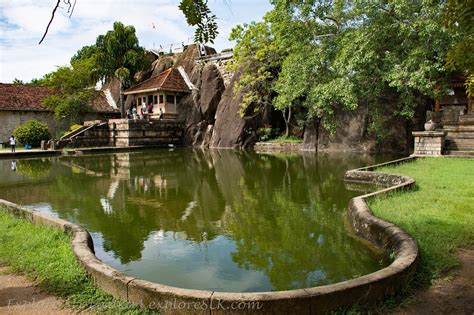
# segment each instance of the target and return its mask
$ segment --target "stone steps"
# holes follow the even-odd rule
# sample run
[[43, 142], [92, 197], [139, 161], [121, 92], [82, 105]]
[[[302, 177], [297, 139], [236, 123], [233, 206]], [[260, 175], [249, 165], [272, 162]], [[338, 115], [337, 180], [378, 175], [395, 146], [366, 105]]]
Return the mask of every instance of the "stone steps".
[[474, 138], [446, 138], [445, 140], [445, 144], [444, 146], [445, 150], [474, 150]]
[[444, 153], [445, 155], [458, 156], [470, 156], [474, 157], [474, 150], [445, 150]]
[[446, 131], [446, 137], [447, 139], [456, 138], [465, 138], [469, 139], [474, 138], [474, 132], [470, 131]]
[[446, 131], [470, 131], [474, 132], [474, 124], [466, 123], [462, 124], [458, 123], [453, 123], [451, 124], [444, 124], [443, 126], [443, 130]]
[[459, 122], [462, 123], [469, 123], [474, 124], [474, 114], [465, 114], [467, 115], [463, 115], [459, 116]]

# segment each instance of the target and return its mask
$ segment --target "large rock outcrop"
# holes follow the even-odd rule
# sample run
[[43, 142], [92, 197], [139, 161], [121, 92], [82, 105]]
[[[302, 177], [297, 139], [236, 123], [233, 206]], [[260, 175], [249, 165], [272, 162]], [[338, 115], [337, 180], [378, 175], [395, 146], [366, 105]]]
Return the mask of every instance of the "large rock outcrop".
[[219, 104], [217, 110], [213, 134], [211, 140], [210, 146], [217, 148], [238, 148], [242, 147], [245, 140], [245, 134], [246, 120], [241, 117], [239, 113], [240, 104], [242, 100], [242, 93], [234, 94], [234, 87], [241, 75], [235, 74], [229, 86], [225, 91]]
[[155, 76], [168, 69], [172, 67], [176, 61], [176, 57], [173, 55], [165, 55], [167, 56], [163, 56], [156, 60], [152, 63], [152, 72], [151, 77]]
[[333, 135], [315, 120], [308, 122], [305, 130], [303, 146], [305, 150], [318, 151], [338, 151], [369, 152], [406, 153], [411, 147], [413, 143], [413, 139], [411, 135], [411, 131], [421, 128], [423, 120], [422, 116], [425, 106], [421, 104], [417, 106], [417, 110], [413, 119], [410, 122], [403, 118], [394, 116], [389, 104], [385, 107], [385, 111], [380, 113], [383, 121], [383, 135], [378, 136], [369, 132], [369, 128], [370, 110], [366, 104], [360, 104], [358, 108], [352, 111], [335, 108], [335, 117], [336, 129]]
[[221, 100], [222, 95], [225, 89], [224, 81], [220, 74], [220, 73], [216, 66], [212, 64], [208, 64], [204, 66], [201, 77], [200, 98], [199, 104], [200, 108], [201, 114], [208, 122], [213, 123], [214, 121], [218, 106]]

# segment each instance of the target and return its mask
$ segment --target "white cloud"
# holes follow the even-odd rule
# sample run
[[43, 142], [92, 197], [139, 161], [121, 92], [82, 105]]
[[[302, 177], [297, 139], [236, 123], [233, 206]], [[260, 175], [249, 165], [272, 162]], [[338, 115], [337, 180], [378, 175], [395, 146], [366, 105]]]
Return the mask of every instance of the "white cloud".
[[[51, 12], [57, 0], [40, 1], [34, 0], [16, 0], [12, 1], [0, 0], [0, 82], [11, 82], [15, 77], [26, 81], [41, 77], [46, 73], [54, 70], [55, 66], [67, 64], [69, 60], [77, 50], [84, 46], [93, 44], [97, 36], [111, 29], [114, 21], [120, 21], [127, 25], [134, 25], [141, 45], [150, 48], [161, 45], [166, 46], [172, 43], [176, 45], [192, 39], [194, 30], [187, 25], [184, 17], [178, 7], [179, 0], [137, 0], [133, 1], [121, 0], [78, 0], [71, 18], [66, 14], [67, 8], [63, 3], [58, 11], [43, 44], [37, 45], [51, 16]], [[236, 20], [250, 21], [259, 18], [269, 9], [269, 5], [264, 3], [248, 5], [249, 0], [231, 1], [232, 13], [226, 6], [223, 0], [210, 1], [211, 9], [223, 18], [219, 20], [220, 34], [215, 46], [218, 50], [232, 46], [227, 40], [232, 26], [236, 24]]]

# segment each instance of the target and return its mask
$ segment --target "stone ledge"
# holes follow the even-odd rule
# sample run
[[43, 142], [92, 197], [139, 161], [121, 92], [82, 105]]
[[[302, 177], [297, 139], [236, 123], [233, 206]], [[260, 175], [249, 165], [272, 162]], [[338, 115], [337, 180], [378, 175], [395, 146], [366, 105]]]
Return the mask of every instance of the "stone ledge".
[[415, 137], [441, 137], [445, 136], [446, 132], [444, 131], [413, 131], [412, 134]]
[[[322, 314], [344, 306], [375, 301], [393, 294], [402, 289], [410, 282], [415, 271], [418, 255], [418, 249], [414, 240], [405, 232], [397, 226], [373, 216], [365, 200], [374, 196], [397, 190], [413, 188], [415, 181], [409, 177], [371, 172], [376, 167], [408, 161], [414, 158], [406, 158], [391, 162], [349, 171], [344, 175], [346, 181], [380, 184], [389, 187], [379, 191], [361, 196], [352, 199], [349, 206], [349, 220], [356, 233], [377, 246], [384, 247], [396, 253], [395, 260], [387, 267], [362, 277], [330, 285], [296, 290], [269, 292], [241, 293], [216, 292], [175, 288], [134, 278], [116, 270], [100, 261], [95, 256], [91, 237], [88, 231], [78, 225], [59, 219], [50, 217], [40, 213], [0, 199], [0, 205], [16, 216], [28, 219], [36, 223], [54, 226], [73, 235], [72, 248], [78, 260], [85, 268], [98, 286], [114, 296], [151, 309], [156, 309], [165, 314], [285, 314], [289, 313], [308, 314]], [[261, 307], [237, 309], [229, 309], [244, 303]]]
[[298, 151], [302, 150], [303, 148], [303, 143], [288, 143], [268, 142], [257, 142], [254, 146], [254, 151], [259, 152], [273, 152], [277, 151], [281, 152]]

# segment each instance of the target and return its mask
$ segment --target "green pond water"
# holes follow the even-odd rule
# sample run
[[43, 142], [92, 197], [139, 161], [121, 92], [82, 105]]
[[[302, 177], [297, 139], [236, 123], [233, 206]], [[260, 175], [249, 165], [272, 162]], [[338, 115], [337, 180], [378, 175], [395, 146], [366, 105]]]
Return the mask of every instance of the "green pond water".
[[342, 154], [326, 155], [312, 153], [288, 155], [278, 154], [272, 155], [226, 150], [195, 151], [190, 149], [160, 150], [126, 153], [33, 159], [0, 160], [0, 197], [82, 225], [91, 232], [97, 257], [115, 268], [133, 276], [168, 285], [185, 288], [235, 292], [272, 291], [311, 287], [343, 281], [378, 270], [389, 263], [386, 255], [369, 248], [351, 236], [347, 229], [346, 210], [349, 199], [361, 193], [352, 190], [341, 181], [346, 170], [387, 160], [391, 158]]

